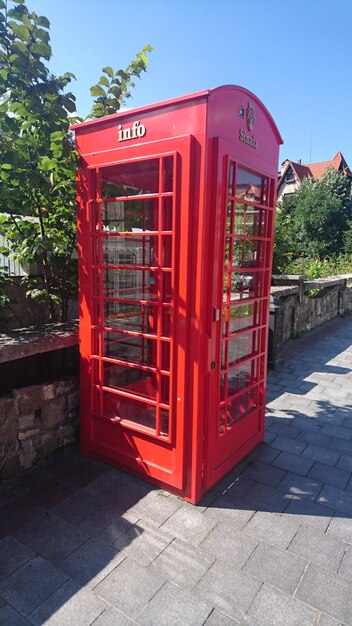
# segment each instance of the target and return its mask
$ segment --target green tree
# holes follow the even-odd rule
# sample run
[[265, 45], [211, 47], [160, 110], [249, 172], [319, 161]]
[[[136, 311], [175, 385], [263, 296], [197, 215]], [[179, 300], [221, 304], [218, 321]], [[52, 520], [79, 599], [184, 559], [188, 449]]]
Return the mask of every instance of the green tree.
[[330, 168], [320, 180], [305, 178], [297, 192], [289, 196], [285, 196], [277, 212], [275, 234], [274, 267], [276, 271], [283, 271], [293, 261], [302, 257], [317, 258], [321, 259], [338, 255], [347, 250], [348, 234], [352, 213], [351, 181], [340, 172], [337, 172]]
[[[27, 296], [48, 304], [51, 319], [55, 320], [59, 316], [62, 321], [66, 320], [68, 300], [76, 291], [76, 263], [73, 259], [76, 243], [75, 179], [78, 160], [69, 126], [72, 122], [81, 121], [76, 115], [75, 95], [66, 89], [75, 76], [69, 72], [57, 77], [50, 74], [47, 64], [52, 55], [49, 32], [50, 24], [48, 18], [29, 11], [23, 0], [13, 2], [0, 0], [0, 150], [2, 155], [0, 169], [0, 228], [10, 245], [0, 251], [11, 256], [17, 261], [26, 265], [37, 264], [44, 279], [26, 278]], [[130, 97], [134, 79], [147, 69], [149, 46], [145, 46], [125, 70], [114, 71], [111, 67], [103, 68], [103, 75], [91, 91], [94, 101], [90, 117], [98, 117], [117, 111], [126, 98]]]

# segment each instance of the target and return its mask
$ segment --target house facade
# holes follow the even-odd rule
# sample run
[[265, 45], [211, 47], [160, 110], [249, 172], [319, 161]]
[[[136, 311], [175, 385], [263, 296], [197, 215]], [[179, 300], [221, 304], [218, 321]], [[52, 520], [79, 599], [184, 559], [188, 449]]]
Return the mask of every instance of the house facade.
[[348, 165], [341, 152], [337, 152], [333, 160], [306, 164], [302, 164], [300, 159], [296, 162], [287, 159], [282, 164], [278, 180], [278, 188], [277, 192], [279, 202], [285, 195], [295, 193], [301, 184], [303, 179], [308, 177], [320, 179], [326, 172], [330, 168], [343, 173], [352, 180], [352, 173]]

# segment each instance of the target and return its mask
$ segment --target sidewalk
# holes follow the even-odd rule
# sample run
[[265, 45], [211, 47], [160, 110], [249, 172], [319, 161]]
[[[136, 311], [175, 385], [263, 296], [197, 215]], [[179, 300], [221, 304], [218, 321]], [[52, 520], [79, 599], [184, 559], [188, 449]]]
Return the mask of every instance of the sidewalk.
[[81, 456], [73, 446], [0, 489], [0, 625], [21, 626], [28, 624], [118, 626], [233, 626], [237, 624], [256, 626], [325, 626], [352, 625], [352, 319], [347, 317], [292, 343], [286, 350], [288, 357], [282, 370], [269, 374], [266, 441], [204, 498], [203, 506], [194, 507], [176, 497], [93, 460]]

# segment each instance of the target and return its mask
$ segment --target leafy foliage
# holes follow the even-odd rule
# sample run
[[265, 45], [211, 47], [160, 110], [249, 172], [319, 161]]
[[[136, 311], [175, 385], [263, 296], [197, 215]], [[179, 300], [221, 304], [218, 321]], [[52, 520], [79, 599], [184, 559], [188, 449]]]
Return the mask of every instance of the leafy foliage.
[[287, 272], [289, 267], [298, 259], [303, 258], [311, 259], [316, 258], [321, 259], [333, 257], [345, 252], [352, 252], [352, 231], [351, 227], [352, 209], [351, 182], [341, 173], [330, 169], [320, 180], [305, 178], [297, 192], [289, 196], [285, 196], [277, 212], [274, 252], [274, 272]]
[[[23, 0], [13, 2], [0, 0], [0, 149], [2, 157], [0, 171], [0, 228], [12, 247], [2, 251], [24, 265], [36, 264], [43, 279], [26, 277], [27, 296], [48, 304], [52, 321], [57, 317], [59, 304], [61, 321], [66, 320], [68, 300], [77, 290], [75, 254], [76, 247], [75, 178], [78, 160], [69, 126], [80, 119], [76, 115], [75, 95], [66, 89], [75, 77], [69, 72], [57, 77], [50, 74], [47, 64], [52, 54], [49, 31], [50, 25], [48, 18], [29, 11]], [[146, 46], [136, 57], [125, 71], [103, 67], [104, 75], [92, 90], [95, 99], [90, 117], [99, 117], [118, 110], [134, 85], [132, 79], [146, 70], [150, 46]]]

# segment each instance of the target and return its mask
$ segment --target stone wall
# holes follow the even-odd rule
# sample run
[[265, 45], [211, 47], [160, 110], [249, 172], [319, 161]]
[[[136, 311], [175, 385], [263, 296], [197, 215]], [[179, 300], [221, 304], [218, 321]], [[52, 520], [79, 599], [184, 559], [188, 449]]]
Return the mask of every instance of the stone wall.
[[13, 390], [8, 396], [0, 397], [0, 478], [12, 474], [21, 469], [30, 467], [37, 460], [51, 453], [75, 439], [77, 435], [79, 418], [79, 398], [78, 377], [68, 377], [43, 384], [35, 385]]

